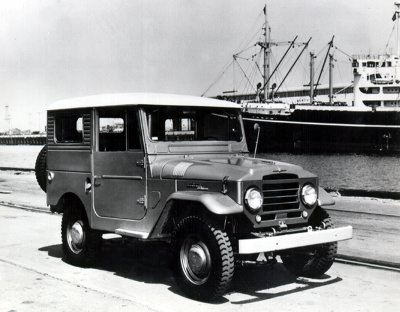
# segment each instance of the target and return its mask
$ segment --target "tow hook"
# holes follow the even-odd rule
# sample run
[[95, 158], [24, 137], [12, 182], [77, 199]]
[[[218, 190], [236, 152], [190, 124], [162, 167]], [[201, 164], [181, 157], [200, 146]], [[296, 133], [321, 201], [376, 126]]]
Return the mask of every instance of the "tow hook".
[[287, 228], [288, 228], [286, 223], [283, 221], [279, 221], [279, 227], [281, 231], [287, 230]]

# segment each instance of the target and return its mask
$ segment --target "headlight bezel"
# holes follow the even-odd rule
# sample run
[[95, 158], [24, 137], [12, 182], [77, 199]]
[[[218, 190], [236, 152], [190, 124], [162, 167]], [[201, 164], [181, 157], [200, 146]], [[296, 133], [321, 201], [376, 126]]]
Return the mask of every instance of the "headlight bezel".
[[[250, 213], [255, 214], [259, 212], [262, 207], [264, 198], [262, 192], [257, 187], [253, 186], [250, 186], [246, 191], [244, 195], [244, 202], [247, 209]], [[255, 196], [249, 196], [252, 194], [259, 194], [259, 199], [253, 197]], [[258, 199], [259, 203], [255, 205], [252, 204], [252, 201], [257, 201]]]
[[[300, 193], [301, 200], [304, 205], [308, 208], [313, 208], [317, 205], [318, 201], [318, 193], [316, 187], [311, 183], [307, 183], [302, 186]], [[309, 192], [312, 190], [313, 190], [315, 195], [315, 199], [309, 203], [307, 199], [306, 201], [306, 196], [314, 196]], [[304, 194], [307, 192], [309, 194]]]

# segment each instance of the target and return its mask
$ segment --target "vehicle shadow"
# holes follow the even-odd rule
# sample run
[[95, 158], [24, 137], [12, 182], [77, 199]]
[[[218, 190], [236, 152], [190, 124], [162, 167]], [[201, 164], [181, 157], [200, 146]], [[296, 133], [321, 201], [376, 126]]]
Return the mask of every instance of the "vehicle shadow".
[[318, 278], [313, 278], [297, 277], [286, 270], [283, 264], [279, 262], [272, 266], [264, 265], [255, 265], [243, 267], [238, 267], [235, 271], [235, 277], [232, 291], [245, 295], [245, 299], [242, 300], [243, 296], [238, 296], [239, 300], [233, 298], [229, 301], [233, 304], [246, 304], [270, 299], [304, 291], [328, 285], [342, 281], [343, 280], [339, 277], [326, 274]]
[[57, 245], [52, 245], [39, 248], [38, 250], [43, 252], [47, 252], [48, 254], [48, 256], [55, 258], [63, 258], [63, 254], [62, 245], [60, 244], [55, 244]]
[[[166, 243], [158, 242], [140, 242], [128, 241], [121, 238], [102, 240], [101, 251], [95, 261], [89, 268], [112, 272], [116, 275], [135, 280], [147, 283], [161, 283], [169, 285], [174, 283], [172, 276], [171, 265], [172, 254], [169, 247]], [[39, 248], [39, 251], [47, 252], [48, 256], [61, 259], [64, 262], [68, 264], [64, 256], [62, 248], [62, 244], [57, 244]]]
[[[173, 255], [169, 244], [161, 242], [145, 242], [133, 241], [117, 238], [103, 241], [102, 252], [91, 268], [111, 272], [117, 276], [147, 283], [168, 285], [171, 292], [184, 296], [183, 292], [178, 288], [173, 276]], [[235, 276], [230, 290], [233, 295], [230, 301], [225, 297], [212, 303], [221, 304], [229, 301], [234, 304], [243, 304], [256, 302], [324, 286], [342, 281], [342, 278], [325, 275], [318, 279], [310, 279], [297, 277], [288, 272], [280, 262], [273, 265], [247, 265], [243, 267], [235, 267]], [[39, 251], [47, 252], [50, 257], [60, 258], [65, 262], [62, 250], [62, 244], [41, 247]]]

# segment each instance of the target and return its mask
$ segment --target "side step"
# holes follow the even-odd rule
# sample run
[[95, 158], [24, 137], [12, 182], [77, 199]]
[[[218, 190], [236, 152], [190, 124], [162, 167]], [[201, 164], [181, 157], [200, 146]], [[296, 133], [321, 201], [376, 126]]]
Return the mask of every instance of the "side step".
[[123, 229], [117, 229], [116, 228], [115, 233], [124, 236], [128, 236], [142, 239], [146, 239], [148, 238], [150, 233], [144, 232], [134, 231]]

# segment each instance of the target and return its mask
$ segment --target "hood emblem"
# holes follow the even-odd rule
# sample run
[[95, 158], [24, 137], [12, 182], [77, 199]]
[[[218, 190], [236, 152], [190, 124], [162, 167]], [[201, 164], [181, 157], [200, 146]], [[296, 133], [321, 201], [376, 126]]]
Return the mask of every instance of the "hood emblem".
[[191, 183], [186, 186], [186, 187], [190, 189], [194, 189], [198, 190], [207, 191], [208, 189], [209, 188], [205, 187], [198, 183]]
[[274, 172], [275, 172], [279, 173], [287, 171], [286, 169], [281, 169], [278, 165], [276, 170], [275, 168], [273, 171]]

